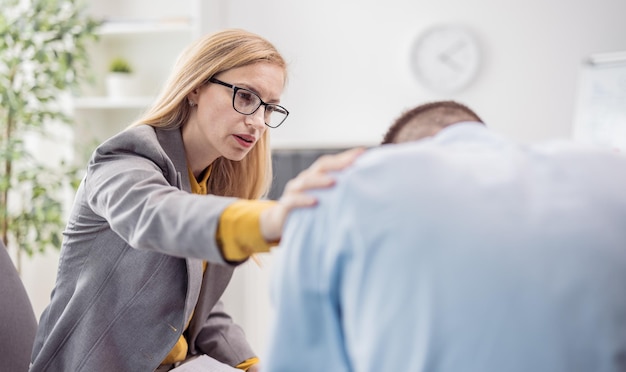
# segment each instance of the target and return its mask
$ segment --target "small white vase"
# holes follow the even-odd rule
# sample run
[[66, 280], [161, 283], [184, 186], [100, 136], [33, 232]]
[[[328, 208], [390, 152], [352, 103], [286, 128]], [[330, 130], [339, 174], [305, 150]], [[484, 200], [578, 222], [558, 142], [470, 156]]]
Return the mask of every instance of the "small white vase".
[[106, 90], [109, 97], [114, 98], [126, 98], [136, 96], [138, 92], [136, 77], [132, 74], [128, 73], [109, 73], [106, 77]]

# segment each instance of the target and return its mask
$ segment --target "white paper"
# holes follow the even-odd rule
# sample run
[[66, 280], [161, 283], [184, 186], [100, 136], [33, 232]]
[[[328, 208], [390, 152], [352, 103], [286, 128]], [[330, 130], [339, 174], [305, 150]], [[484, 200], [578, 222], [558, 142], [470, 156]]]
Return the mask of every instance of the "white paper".
[[621, 63], [601, 64], [596, 65], [584, 64], [579, 75], [578, 95], [573, 129], [573, 137], [580, 141], [626, 151], [626, 62]]
[[202, 355], [198, 357], [185, 363], [180, 366], [173, 369], [170, 371], [181, 372], [243, 372], [240, 370], [232, 367], [226, 364], [220, 362], [205, 355]]

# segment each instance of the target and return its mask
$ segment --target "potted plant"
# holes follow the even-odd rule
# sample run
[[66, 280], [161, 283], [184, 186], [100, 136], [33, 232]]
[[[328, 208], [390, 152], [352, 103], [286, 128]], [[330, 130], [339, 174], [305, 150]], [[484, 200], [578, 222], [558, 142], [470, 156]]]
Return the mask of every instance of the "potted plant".
[[115, 73], [130, 74], [132, 71], [132, 69], [129, 62], [125, 59], [121, 57], [115, 57], [111, 62], [109, 68], [110, 72]]
[[[90, 42], [96, 38], [96, 30], [100, 23], [86, 15], [84, 5], [77, 0], [4, 0], [0, 21], [0, 117], [0, 237], [8, 248], [17, 250], [17, 269], [21, 270], [21, 253], [32, 255], [37, 252], [44, 252], [49, 248], [60, 248], [62, 231], [65, 223], [64, 208], [67, 204], [68, 194], [76, 185], [79, 173], [76, 168], [70, 165], [71, 161], [62, 159], [51, 166], [49, 159], [61, 151], [55, 151], [54, 143], [65, 139], [59, 133], [67, 132], [73, 123], [63, 99], [87, 77], [89, 64], [86, 48]], [[52, 150], [44, 151], [38, 146], [32, 144], [47, 140], [52, 141]]]
[[109, 72], [106, 77], [106, 87], [109, 97], [116, 98], [122, 98], [136, 95], [136, 86], [135, 79], [133, 75], [133, 70], [128, 60], [122, 57], [117, 57], [112, 59], [109, 65]]

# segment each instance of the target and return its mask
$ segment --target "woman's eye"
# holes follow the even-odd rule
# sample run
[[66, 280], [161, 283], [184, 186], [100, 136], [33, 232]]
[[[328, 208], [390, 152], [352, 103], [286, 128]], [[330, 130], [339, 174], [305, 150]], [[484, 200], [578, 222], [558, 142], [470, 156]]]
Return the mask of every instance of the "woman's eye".
[[255, 102], [257, 97], [251, 92], [243, 90], [238, 90], [237, 95], [238, 99], [244, 104], [251, 104]]

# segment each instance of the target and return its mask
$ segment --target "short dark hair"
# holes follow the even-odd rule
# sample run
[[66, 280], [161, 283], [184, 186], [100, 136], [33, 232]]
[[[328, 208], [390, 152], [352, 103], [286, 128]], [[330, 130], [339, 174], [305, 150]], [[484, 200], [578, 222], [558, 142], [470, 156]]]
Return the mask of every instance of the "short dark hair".
[[[390, 126], [381, 143], [386, 144], [404, 142], [416, 140], [433, 135], [443, 128], [456, 123], [464, 121], [476, 121], [484, 124], [481, 118], [472, 110], [463, 104], [453, 101], [436, 101], [423, 104], [405, 112]], [[404, 133], [404, 136], [399, 136], [405, 127], [409, 129], [409, 133]]]

